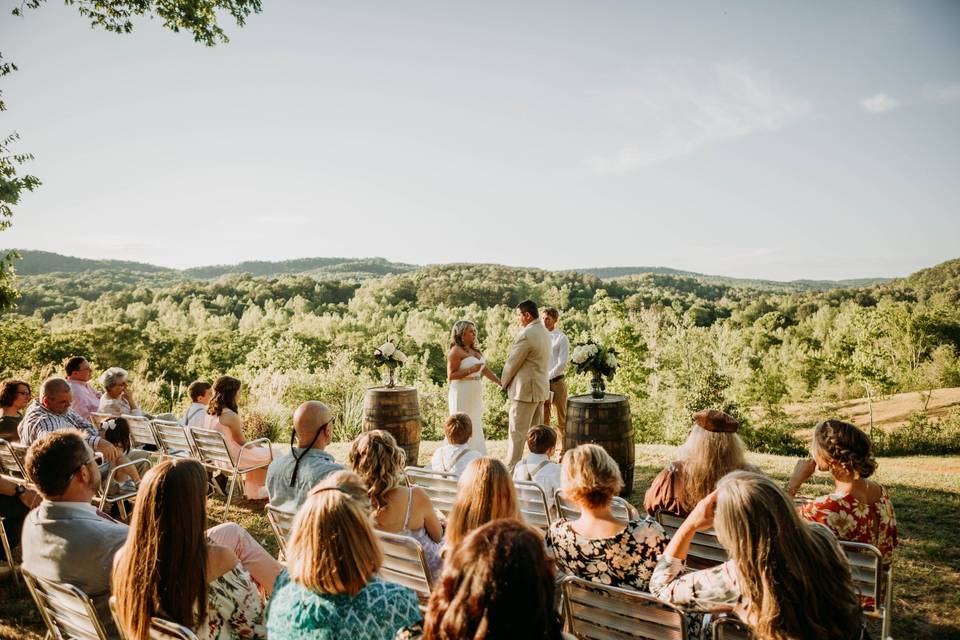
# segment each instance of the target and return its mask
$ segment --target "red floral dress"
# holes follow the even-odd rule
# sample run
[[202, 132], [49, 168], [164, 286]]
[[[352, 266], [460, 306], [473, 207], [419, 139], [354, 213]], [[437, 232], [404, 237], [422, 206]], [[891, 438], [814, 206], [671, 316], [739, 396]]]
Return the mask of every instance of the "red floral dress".
[[885, 566], [889, 567], [893, 558], [893, 552], [898, 542], [898, 532], [894, 509], [885, 488], [881, 487], [881, 498], [872, 504], [860, 502], [850, 494], [835, 493], [822, 496], [799, 507], [800, 515], [805, 519], [825, 525], [832, 530], [839, 540], [871, 544], [879, 549]]

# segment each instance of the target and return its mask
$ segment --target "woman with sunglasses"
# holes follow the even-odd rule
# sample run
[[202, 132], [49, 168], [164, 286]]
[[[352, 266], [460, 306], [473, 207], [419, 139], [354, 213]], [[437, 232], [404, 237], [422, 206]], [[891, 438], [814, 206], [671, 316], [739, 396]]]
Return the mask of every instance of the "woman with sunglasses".
[[2, 418], [0, 418], [0, 438], [13, 442], [19, 441], [19, 436], [17, 430], [19, 424], [23, 416], [22, 411], [30, 401], [32, 396], [30, 385], [24, 381], [16, 379], [8, 379], [3, 381], [0, 390], [0, 410], [2, 410]]

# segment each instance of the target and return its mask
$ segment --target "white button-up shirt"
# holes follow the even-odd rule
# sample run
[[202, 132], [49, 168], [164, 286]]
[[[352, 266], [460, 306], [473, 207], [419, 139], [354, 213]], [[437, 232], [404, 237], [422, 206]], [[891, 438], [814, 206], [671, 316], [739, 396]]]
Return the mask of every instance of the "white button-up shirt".
[[551, 380], [565, 373], [569, 363], [569, 341], [566, 335], [558, 329], [549, 332], [552, 347], [550, 365], [547, 379]]

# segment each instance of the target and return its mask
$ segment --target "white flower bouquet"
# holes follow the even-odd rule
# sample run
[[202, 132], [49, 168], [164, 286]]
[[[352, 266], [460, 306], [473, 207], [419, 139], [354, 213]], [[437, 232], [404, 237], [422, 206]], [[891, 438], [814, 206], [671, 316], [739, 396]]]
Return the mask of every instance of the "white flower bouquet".
[[397, 347], [398, 340], [394, 339], [389, 339], [373, 351], [374, 359], [377, 365], [386, 367], [388, 371], [388, 379], [387, 386], [392, 389], [395, 385], [394, 376], [394, 372], [397, 367], [403, 366], [407, 360], [407, 355]]
[[619, 364], [616, 351], [611, 347], [607, 347], [598, 343], [591, 338], [574, 346], [570, 360], [577, 373], [589, 372], [592, 376], [591, 380], [592, 394], [595, 398], [601, 399], [604, 397], [605, 385], [604, 379], [612, 379]]

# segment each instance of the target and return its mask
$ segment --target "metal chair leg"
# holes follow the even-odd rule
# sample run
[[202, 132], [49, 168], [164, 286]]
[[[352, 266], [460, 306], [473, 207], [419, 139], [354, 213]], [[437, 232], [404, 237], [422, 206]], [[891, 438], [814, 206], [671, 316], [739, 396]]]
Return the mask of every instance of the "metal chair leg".
[[229, 484], [224, 511], [224, 515], [223, 518], [224, 522], [227, 522], [227, 518], [232, 498], [232, 496], [236, 486], [236, 482], [238, 474], [232, 474]]
[[19, 580], [16, 563], [15, 564], [12, 552], [3, 522], [4, 518], [0, 517], [0, 541], [4, 550], [7, 564], [13, 577], [14, 583], [15, 585], [19, 586]]

